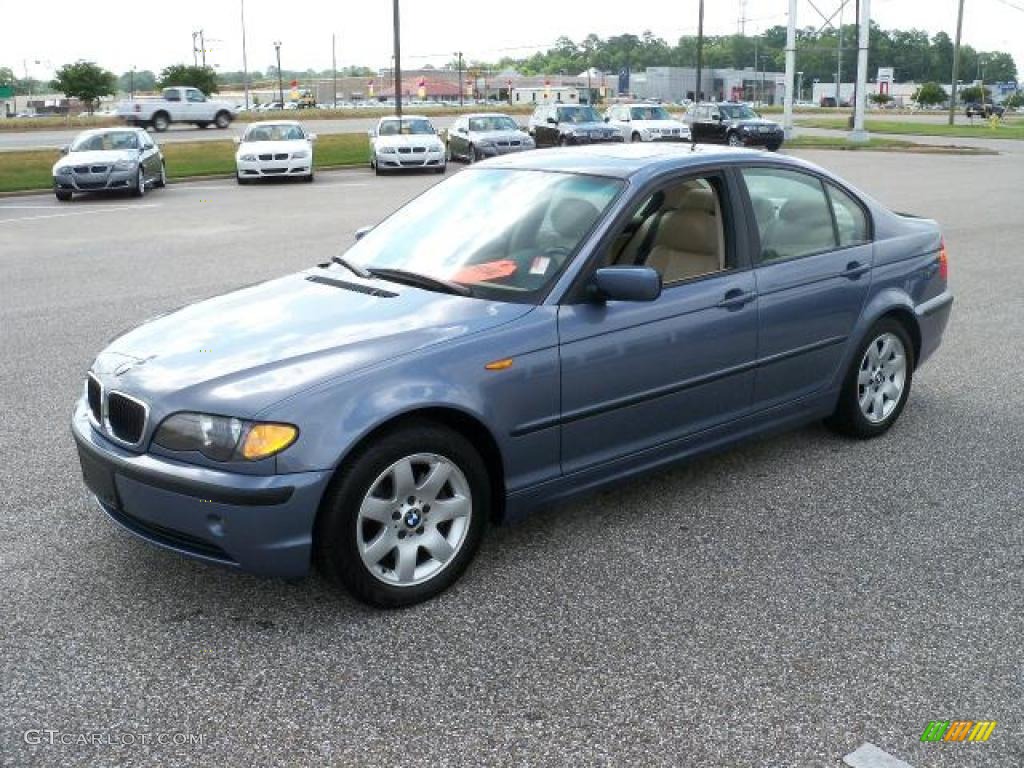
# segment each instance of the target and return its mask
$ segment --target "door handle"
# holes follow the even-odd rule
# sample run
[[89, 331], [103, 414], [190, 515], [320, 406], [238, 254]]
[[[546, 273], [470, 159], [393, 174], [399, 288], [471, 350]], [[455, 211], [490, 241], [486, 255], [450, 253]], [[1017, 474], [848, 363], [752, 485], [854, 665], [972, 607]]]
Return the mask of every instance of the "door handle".
[[868, 272], [871, 268], [869, 264], [862, 264], [856, 261], [852, 261], [847, 264], [845, 270], [840, 273], [841, 276], [851, 279], [856, 279]]
[[719, 308], [734, 309], [739, 308], [752, 301], [757, 297], [757, 293], [745, 291], [741, 289], [733, 289], [726, 292], [725, 297], [715, 305]]

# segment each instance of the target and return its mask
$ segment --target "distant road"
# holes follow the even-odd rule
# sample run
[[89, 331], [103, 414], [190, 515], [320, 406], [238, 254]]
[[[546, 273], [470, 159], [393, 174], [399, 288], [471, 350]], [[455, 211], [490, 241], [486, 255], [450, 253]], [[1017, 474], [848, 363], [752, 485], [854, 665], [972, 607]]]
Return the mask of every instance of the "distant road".
[[[67, 129], [15, 132], [0, 131], [0, 151], [43, 149], [57, 149], [71, 142], [75, 136], [84, 129]], [[159, 143], [222, 140], [241, 135], [248, 123], [233, 123], [226, 131], [214, 128], [200, 129], [191, 125], [172, 126], [165, 134], [151, 132]], [[375, 126], [380, 118], [357, 117], [341, 119], [316, 119], [303, 121], [312, 132], [320, 134], [363, 132]], [[448, 128], [455, 116], [432, 116], [431, 121], [439, 128]], [[527, 115], [516, 115], [520, 121], [525, 122]], [[282, 119], [294, 119], [291, 114]]]

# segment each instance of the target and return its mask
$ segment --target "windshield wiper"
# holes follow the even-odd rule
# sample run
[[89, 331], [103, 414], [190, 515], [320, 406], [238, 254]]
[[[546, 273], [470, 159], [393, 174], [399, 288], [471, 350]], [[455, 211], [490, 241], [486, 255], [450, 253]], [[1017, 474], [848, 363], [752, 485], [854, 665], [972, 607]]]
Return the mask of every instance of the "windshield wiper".
[[364, 279], [371, 279], [373, 276], [371, 272], [360, 266], [349, 261], [343, 257], [335, 255], [331, 257], [331, 262], [339, 264], [348, 269], [358, 276]]
[[371, 267], [367, 269], [371, 275], [391, 281], [462, 296], [472, 296], [472, 292], [469, 287], [458, 283], [401, 269]]

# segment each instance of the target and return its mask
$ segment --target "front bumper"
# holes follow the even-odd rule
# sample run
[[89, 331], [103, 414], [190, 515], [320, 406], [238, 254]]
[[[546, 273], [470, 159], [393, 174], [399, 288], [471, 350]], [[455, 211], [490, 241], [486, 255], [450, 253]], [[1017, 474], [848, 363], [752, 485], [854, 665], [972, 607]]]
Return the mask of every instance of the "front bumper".
[[744, 131], [739, 134], [745, 146], [778, 146], [782, 144], [784, 140], [784, 132], [760, 133], [755, 133]]
[[324, 471], [265, 476], [240, 474], [191, 465], [147, 454], [134, 454], [115, 445], [92, 429], [84, 401], [78, 402], [71, 426], [86, 484], [106, 514], [124, 529], [155, 546], [199, 560], [265, 576], [292, 578], [304, 576], [309, 571], [313, 527], [319, 503], [331, 473]]
[[599, 137], [583, 136], [576, 134], [564, 134], [569, 144], [578, 145], [582, 145], [606, 143], [624, 143], [624, 137], [620, 134], [616, 134], [606, 137]]
[[54, 175], [54, 189], [71, 191], [88, 192], [134, 189], [138, 172], [136, 168], [128, 170], [113, 170], [108, 172], [96, 174], [81, 174], [75, 173]]
[[397, 152], [393, 153], [375, 152], [375, 160], [378, 167], [384, 169], [408, 169], [438, 167], [445, 165], [446, 161], [444, 148], [436, 151], [408, 152]]
[[488, 158], [535, 149], [535, 144], [532, 143], [528, 145], [522, 143], [514, 144], [509, 142], [490, 145], [474, 145], [481, 156]]
[[312, 171], [312, 156], [304, 158], [292, 158], [276, 160], [264, 160], [248, 161], [236, 160], [236, 168], [238, 176], [244, 178], [266, 178], [286, 176], [308, 176]]

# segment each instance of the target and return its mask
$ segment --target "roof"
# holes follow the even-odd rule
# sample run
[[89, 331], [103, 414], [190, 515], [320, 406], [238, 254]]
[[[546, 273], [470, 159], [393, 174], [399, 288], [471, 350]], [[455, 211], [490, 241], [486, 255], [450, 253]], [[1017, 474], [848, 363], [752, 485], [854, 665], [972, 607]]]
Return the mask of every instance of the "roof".
[[270, 120], [254, 121], [247, 124], [247, 127], [266, 125], [292, 125], [301, 127], [299, 120], [283, 119], [274, 119]]
[[582, 173], [620, 178], [628, 178], [638, 175], [712, 162], [736, 162], [744, 159], [769, 158], [783, 162], [790, 162], [789, 158], [761, 150], [733, 148], [725, 146], [679, 143], [614, 143], [548, 149], [505, 155], [484, 161], [472, 168], [501, 168]]

